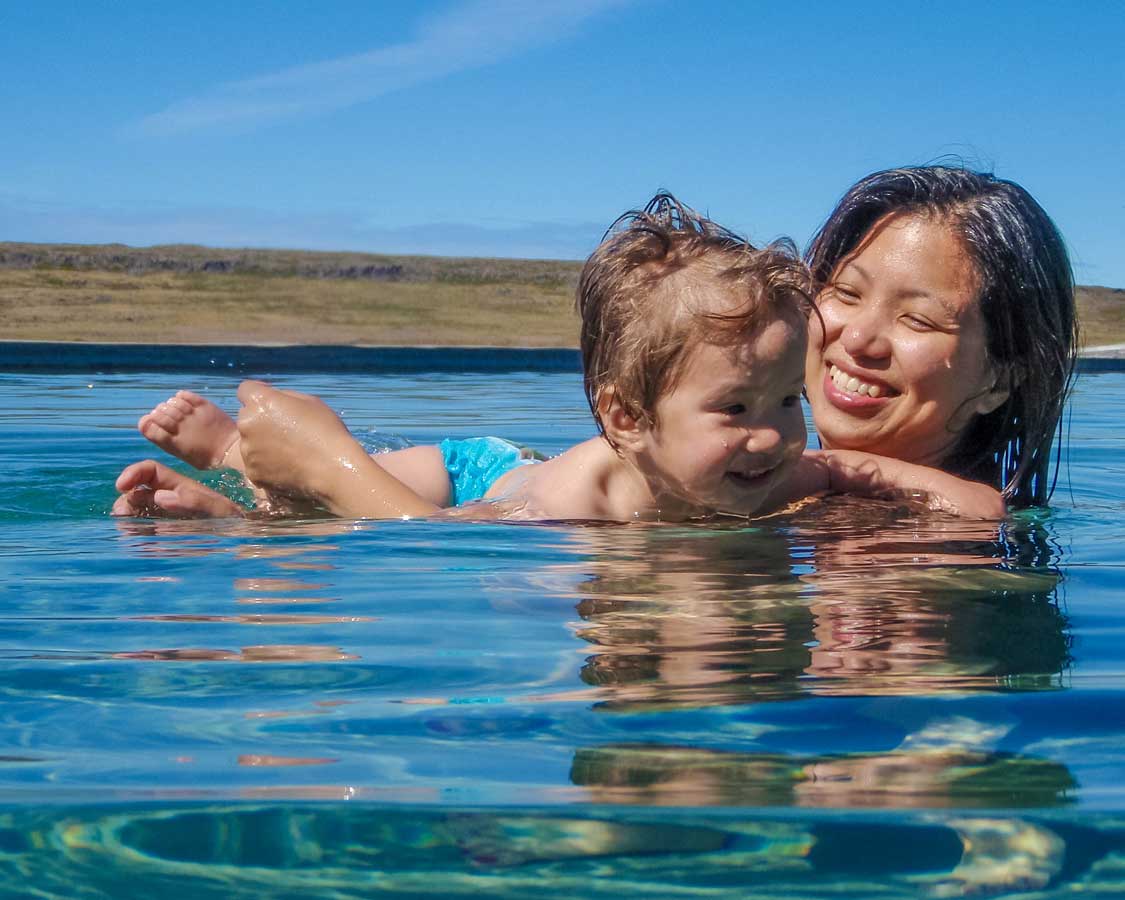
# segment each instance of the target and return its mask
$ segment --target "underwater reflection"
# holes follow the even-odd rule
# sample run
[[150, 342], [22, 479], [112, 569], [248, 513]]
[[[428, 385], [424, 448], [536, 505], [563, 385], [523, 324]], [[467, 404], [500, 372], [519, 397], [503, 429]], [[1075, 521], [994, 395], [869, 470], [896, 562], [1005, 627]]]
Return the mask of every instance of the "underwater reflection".
[[70, 896], [72, 885], [82, 884], [84, 896], [147, 897], [162, 891], [193, 897], [370, 897], [373, 891], [398, 896], [489, 897], [745, 897], [763, 892], [774, 897], [880, 896], [889, 898], [944, 897], [1049, 889], [1055, 895], [1118, 893], [1123, 885], [1119, 857], [1125, 841], [1119, 822], [1094, 818], [1081, 822], [1045, 817], [904, 814], [888, 819], [845, 820], [817, 815], [788, 816], [640, 813], [612, 818], [580, 812], [546, 813], [530, 810], [435, 810], [401, 797], [376, 805], [314, 788], [306, 802], [160, 806], [137, 809], [93, 806], [0, 813], [5, 852], [0, 859], [0, 878], [13, 885], [35, 885], [42, 896]]
[[904, 746], [884, 753], [801, 755], [731, 752], [665, 745], [618, 745], [585, 748], [576, 752], [571, 771], [571, 782], [589, 789], [594, 803], [654, 806], [718, 806], [876, 809], [1033, 808], [1069, 805], [1076, 782], [1066, 767], [1056, 762], [1024, 755], [990, 752], [957, 745], [919, 749]]
[[755, 703], [824, 695], [922, 695], [959, 691], [1057, 688], [1070, 661], [1071, 636], [1057, 600], [1057, 557], [1043, 525], [1033, 519], [1013, 520], [998, 532], [994, 524], [948, 519], [899, 506], [830, 501], [770, 519], [767, 526], [720, 529], [658, 528], [611, 534], [591, 530], [575, 537], [588, 542], [587, 579], [577, 586], [578, 635], [594, 649], [581, 670], [582, 681], [599, 688], [599, 707], [610, 709]]

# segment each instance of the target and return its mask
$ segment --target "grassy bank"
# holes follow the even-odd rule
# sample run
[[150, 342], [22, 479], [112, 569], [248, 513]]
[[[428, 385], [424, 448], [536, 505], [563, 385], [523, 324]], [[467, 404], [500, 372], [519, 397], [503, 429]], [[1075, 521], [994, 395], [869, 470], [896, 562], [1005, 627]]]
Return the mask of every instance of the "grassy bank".
[[187, 245], [135, 249], [119, 245], [99, 246], [0, 244], [0, 314], [7, 339], [208, 343], [225, 342], [569, 346], [575, 344], [575, 323], [571, 307], [579, 264], [570, 262], [382, 256], [365, 254], [253, 250], [218, 250]]
[[[197, 343], [320, 343], [416, 345], [575, 346], [578, 326], [571, 306], [579, 262], [452, 258], [274, 250], [221, 250], [192, 246], [130, 248], [120, 245], [92, 246], [0, 243], [0, 320], [4, 339]], [[1125, 291], [1083, 286], [1077, 295], [1087, 345], [1125, 342]]]

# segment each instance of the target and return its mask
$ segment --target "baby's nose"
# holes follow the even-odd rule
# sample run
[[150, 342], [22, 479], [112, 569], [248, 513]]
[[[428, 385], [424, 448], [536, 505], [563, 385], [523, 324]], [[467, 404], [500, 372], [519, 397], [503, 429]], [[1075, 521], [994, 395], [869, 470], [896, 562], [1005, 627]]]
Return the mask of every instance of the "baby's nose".
[[780, 430], [776, 427], [769, 426], [752, 429], [747, 433], [745, 444], [747, 450], [754, 453], [773, 453], [781, 447], [783, 440]]

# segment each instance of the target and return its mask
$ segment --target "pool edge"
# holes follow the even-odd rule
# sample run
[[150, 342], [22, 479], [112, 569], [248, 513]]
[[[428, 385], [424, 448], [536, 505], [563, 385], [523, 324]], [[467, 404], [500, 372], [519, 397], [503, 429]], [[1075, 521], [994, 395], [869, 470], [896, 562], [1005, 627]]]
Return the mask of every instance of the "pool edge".
[[103, 372], [108, 373], [161, 371], [250, 374], [255, 373], [347, 373], [470, 372], [576, 372], [580, 370], [579, 352], [572, 348], [312, 345], [168, 344], [0, 341], [0, 372]]
[[[160, 371], [251, 374], [308, 373], [513, 372], [519, 371], [576, 373], [582, 368], [578, 349], [563, 347], [409, 346], [275, 344], [165, 344], [90, 342], [0, 341], [0, 372], [60, 373], [65, 372], [127, 373]], [[1125, 354], [1118, 352], [1099, 353], [1096, 347], [1093, 353], [1079, 356], [1078, 373], [1125, 372]]]

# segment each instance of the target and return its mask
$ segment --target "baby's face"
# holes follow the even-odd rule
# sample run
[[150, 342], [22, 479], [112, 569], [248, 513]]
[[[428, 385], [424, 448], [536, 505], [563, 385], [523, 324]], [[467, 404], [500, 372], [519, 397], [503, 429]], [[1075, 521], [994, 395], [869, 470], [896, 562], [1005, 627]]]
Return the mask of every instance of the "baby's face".
[[772, 492], [786, 478], [806, 446], [806, 431], [801, 407], [807, 327], [798, 315], [769, 322], [748, 341], [733, 347], [703, 343], [693, 350], [688, 365], [674, 390], [657, 401], [655, 415], [657, 424], [645, 434], [645, 445], [638, 462], [658, 496], [670, 497], [693, 509], [688, 515], [704, 515], [718, 511], [747, 516], [760, 511]]

